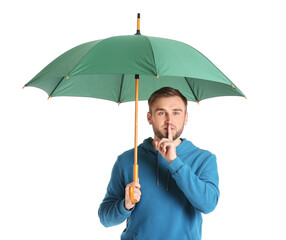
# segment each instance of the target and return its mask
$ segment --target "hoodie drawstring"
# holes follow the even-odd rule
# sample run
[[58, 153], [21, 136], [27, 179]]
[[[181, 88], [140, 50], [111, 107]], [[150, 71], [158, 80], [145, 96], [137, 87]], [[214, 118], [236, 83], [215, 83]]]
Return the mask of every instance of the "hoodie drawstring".
[[170, 176], [170, 172], [168, 169], [167, 176], [167, 180], [166, 189], [168, 192], [169, 188]]
[[[161, 153], [157, 152], [156, 165], [156, 184], [158, 187], [160, 183], [159, 182], [159, 158], [160, 154]], [[167, 173], [166, 184], [166, 189], [168, 192], [169, 188], [170, 176], [170, 172], [168, 169]]]
[[159, 152], [157, 152], [156, 165], [156, 183], [158, 187], [159, 185]]

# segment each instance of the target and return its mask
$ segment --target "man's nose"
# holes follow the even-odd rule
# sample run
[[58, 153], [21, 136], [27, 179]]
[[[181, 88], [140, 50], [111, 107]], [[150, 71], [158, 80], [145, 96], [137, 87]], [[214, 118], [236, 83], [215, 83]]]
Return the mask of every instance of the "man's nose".
[[166, 123], [169, 123], [167, 124], [172, 123], [173, 120], [171, 115], [170, 114], [166, 114]]

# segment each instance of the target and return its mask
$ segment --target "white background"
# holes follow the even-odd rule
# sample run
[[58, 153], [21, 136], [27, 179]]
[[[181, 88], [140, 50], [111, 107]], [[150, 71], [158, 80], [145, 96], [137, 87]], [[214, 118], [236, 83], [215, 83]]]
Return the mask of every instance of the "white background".
[[[126, 223], [110, 228], [104, 228], [100, 223], [97, 213], [98, 207], [104, 197], [113, 164], [119, 154], [133, 147], [134, 103], [124, 103], [118, 107], [116, 103], [97, 99], [62, 97], [47, 99], [46, 93], [36, 88], [21, 88], [55, 57], [81, 43], [112, 36], [134, 34], [136, 30], [136, 15], [141, 12], [141, 34], [174, 39], [187, 43], [202, 52], [238, 86], [248, 98], [234, 97], [225, 97], [206, 100], [199, 104], [189, 103], [189, 122], [182, 135], [201, 148], [208, 149], [217, 155], [221, 195], [219, 203], [214, 212], [204, 216], [203, 240], [240, 239], [286, 239], [285, 226], [286, 203], [285, 184], [285, 120], [285, 79], [286, 67], [285, 7], [282, 0], [263, 1], [249, 0], [232, 1], [228, 0], [184, 1], [85, 1], [20, 1], [1, 2], [0, 11], [1, 33], [0, 56], [1, 60], [0, 127], [0, 240], [17, 239], [118, 239]], [[154, 135], [146, 120], [147, 101], [139, 103], [139, 141]]]

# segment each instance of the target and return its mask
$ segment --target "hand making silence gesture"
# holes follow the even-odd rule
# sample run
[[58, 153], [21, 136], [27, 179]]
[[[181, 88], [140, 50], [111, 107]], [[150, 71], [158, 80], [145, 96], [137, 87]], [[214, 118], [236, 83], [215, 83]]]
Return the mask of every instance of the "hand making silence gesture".
[[176, 145], [174, 140], [173, 142], [172, 129], [171, 124], [168, 124], [168, 138], [162, 138], [159, 142], [157, 141], [154, 142], [155, 146], [155, 149], [159, 151], [164, 158], [170, 163], [177, 157], [176, 150]]

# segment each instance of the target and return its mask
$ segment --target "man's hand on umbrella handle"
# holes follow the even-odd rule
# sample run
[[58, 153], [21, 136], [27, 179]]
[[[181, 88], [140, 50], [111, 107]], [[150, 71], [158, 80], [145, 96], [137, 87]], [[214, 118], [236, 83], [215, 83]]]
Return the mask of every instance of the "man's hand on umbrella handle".
[[[134, 207], [135, 203], [140, 201], [141, 195], [140, 187], [141, 189], [141, 187], [139, 183], [137, 182], [133, 182], [128, 184], [127, 185], [125, 189], [125, 197], [124, 206], [128, 211], [132, 209]], [[129, 193], [130, 190], [133, 191], [133, 198], [135, 199], [131, 199], [131, 197]], [[136, 200], [132, 202], [132, 200]]]

